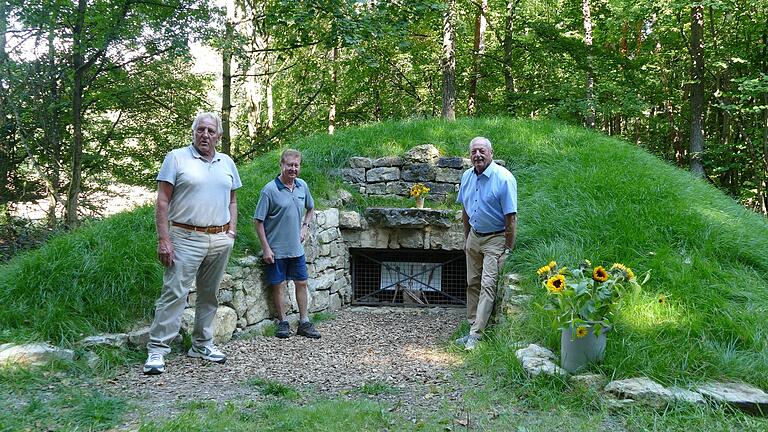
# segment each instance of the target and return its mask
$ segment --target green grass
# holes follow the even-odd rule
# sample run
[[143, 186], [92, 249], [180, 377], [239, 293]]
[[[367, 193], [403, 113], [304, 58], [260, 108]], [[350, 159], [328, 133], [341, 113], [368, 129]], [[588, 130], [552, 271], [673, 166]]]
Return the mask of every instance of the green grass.
[[259, 378], [249, 380], [248, 385], [259, 389], [263, 395], [273, 396], [289, 400], [298, 400], [301, 395], [297, 390], [289, 386], [273, 380], [266, 380]]
[[387, 384], [383, 382], [377, 381], [370, 381], [364, 383], [357, 389], [359, 393], [373, 396], [377, 395], [388, 394], [393, 394], [398, 392], [398, 389]]
[[5, 367], [0, 370], [0, 431], [35, 430], [107, 430], [119, 424], [128, 406], [127, 401], [104, 392], [95, 385], [92, 373], [73, 364], [59, 362], [41, 368], [31, 369], [15, 367]]

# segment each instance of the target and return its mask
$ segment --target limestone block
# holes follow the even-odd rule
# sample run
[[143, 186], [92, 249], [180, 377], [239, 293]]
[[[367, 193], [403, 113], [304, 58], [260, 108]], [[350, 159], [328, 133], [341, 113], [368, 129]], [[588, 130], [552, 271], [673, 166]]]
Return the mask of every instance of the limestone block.
[[405, 230], [400, 230], [398, 236], [398, 240], [399, 244], [402, 248], [417, 249], [422, 249], [424, 246], [424, 234], [422, 230], [416, 230], [409, 229]]
[[387, 184], [385, 183], [374, 183], [372, 184], [368, 184], [366, 191], [367, 195], [387, 195]]
[[341, 237], [340, 232], [338, 228], [329, 228], [322, 231], [318, 234], [318, 240], [319, 244], [327, 244], [337, 240]]
[[333, 256], [328, 256], [326, 257], [321, 257], [317, 259], [314, 265], [314, 269], [315, 273], [319, 273], [325, 270], [330, 267], [336, 267], [337, 257]]
[[364, 157], [351, 157], [349, 161], [349, 166], [352, 168], [371, 168], [372, 166], [372, 161], [370, 158]]
[[150, 339], [149, 334], [150, 326], [146, 326], [127, 333], [129, 343], [135, 347], [144, 347], [148, 344]]
[[715, 403], [724, 403], [755, 415], [768, 416], [768, 395], [762, 390], [744, 383], [728, 382], [723, 383], [719, 382], [710, 382], [702, 385], [697, 388], [698, 392], [707, 399]]
[[401, 176], [404, 181], [423, 182], [431, 182], [435, 180], [436, 176], [436, 169], [434, 165], [426, 163], [411, 163], [403, 166]]
[[404, 156], [404, 159], [410, 162], [427, 163], [433, 164], [437, 162], [439, 157], [439, 151], [433, 144], [424, 144], [412, 148], [407, 151]]
[[237, 265], [241, 267], [252, 267], [259, 266], [261, 262], [261, 258], [257, 256], [251, 255], [246, 256], [236, 260]]
[[465, 240], [462, 232], [451, 231], [431, 231], [430, 237], [429, 248], [432, 249], [455, 250], [463, 250]]
[[331, 246], [333, 243], [329, 244], [324, 244], [319, 246], [318, 253], [318, 257], [326, 257], [330, 255], [331, 253]]
[[339, 227], [343, 229], [363, 229], [363, 223], [364, 219], [362, 217], [358, 212], [354, 211], [340, 211], [339, 214]]
[[334, 293], [329, 296], [329, 301], [328, 310], [331, 311], [336, 311], [340, 310], [342, 306], [342, 302], [340, 294], [336, 293]]
[[376, 168], [372, 168], [366, 172], [366, 181], [369, 183], [373, 183], [391, 181], [400, 179], [400, 169], [395, 167], [380, 167]]
[[528, 347], [516, 350], [516, 357], [521, 363], [524, 370], [531, 376], [537, 376], [541, 374], [550, 375], [567, 375], [566, 371], [553, 363], [556, 357], [551, 351], [547, 349], [531, 343]]
[[389, 182], [385, 184], [385, 193], [389, 194], [401, 196], [408, 196], [410, 191], [410, 185], [402, 181], [398, 181], [394, 182]]
[[51, 345], [47, 343], [38, 343], [22, 345], [17, 345], [12, 343], [0, 344], [0, 365], [15, 364], [36, 366], [43, 365], [53, 360], [61, 359], [70, 361], [74, 360], [74, 351], [62, 349]]
[[658, 407], [663, 406], [675, 399], [672, 394], [668, 389], [648, 378], [643, 377], [629, 379], [612, 381], [605, 386], [605, 391], [611, 393], [620, 398], [625, 399], [631, 399], [649, 404], [649, 405]]
[[393, 156], [387, 156], [376, 159], [372, 161], [372, 167], [399, 167], [403, 165], [403, 160], [401, 157]]
[[356, 184], [360, 184], [365, 183], [366, 179], [366, 168], [344, 168], [339, 171], [343, 180], [352, 183]]
[[325, 219], [322, 228], [335, 228], [339, 226], [339, 208], [330, 208], [322, 211]]
[[326, 310], [329, 306], [330, 294], [328, 290], [313, 292], [312, 300], [309, 307], [309, 312], [317, 312]]
[[456, 184], [460, 183], [463, 172], [462, 170], [451, 168], [436, 168], [435, 173], [435, 181], [438, 182]]
[[315, 277], [311, 277], [308, 282], [309, 290], [312, 291], [329, 290], [335, 282], [336, 278], [335, 274], [336, 270], [332, 268], [319, 273]]
[[90, 336], [85, 338], [80, 341], [80, 344], [85, 347], [96, 346], [102, 346], [123, 347], [128, 341], [128, 335], [124, 333], [120, 333], [118, 334], [106, 334]]
[[494, 159], [494, 162], [499, 165], [503, 167], [506, 167], [506, 162], [504, 160], [498, 159]]
[[430, 184], [431, 191], [430, 189], [430, 195], [442, 196], [443, 195], [454, 192], [457, 185], [452, 183], [442, 183], [434, 182]]
[[460, 169], [465, 168], [464, 158], [460, 157], [439, 157], [436, 162], [437, 167], [444, 168]]
[[[346, 278], [342, 277], [343, 278], [337, 278], [332, 285], [330, 289], [331, 294], [332, 293], [337, 293], [344, 290], [345, 286], [347, 285]], [[338, 274], [340, 272], [337, 272], [337, 276]]]
[[219, 304], [228, 304], [232, 302], [233, 297], [233, 293], [231, 289], [219, 289], [218, 294], [217, 292], [217, 297]]
[[[227, 273], [225, 273], [219, 286], [220, 291], [221, 290], [225, 290], [230, 289], [234, 286], [234, 280], [231, 274]], [[241, 274], [242, 276], [242, 271]]]

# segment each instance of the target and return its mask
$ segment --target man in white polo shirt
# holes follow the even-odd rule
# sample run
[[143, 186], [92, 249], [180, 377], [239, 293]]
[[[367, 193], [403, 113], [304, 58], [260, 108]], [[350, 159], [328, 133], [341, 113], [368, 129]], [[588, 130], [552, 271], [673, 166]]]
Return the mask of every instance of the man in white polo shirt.
[[499, 274], [509, 253], [515, 246], [517, 202], [517, 183], [513, 175], [506, 169], [493, 161], [493, 149], [490, 141], [483, 137], [476, 137], [470, 143], [470, 158], [473, 167], [467, 170], [462, 176], [457, 201], [463, 205], [462, 217], [465, 237], [465, 252], [467, 264], [467, 319], [471, 327], [468, 335], [457, 340], [457, 344], [463, 344], [468, 351], [475, 348], [484, 331], [493, 310]]
[[213, 322], [218, 305], [217, 294], [236, 237], [237, 207], [235, 190], [242, 186], [236, 166], [230, 157], [215, 150], [222, 131], [221, 120], [216, 113], [202, 113], [197, 115], [192, 125], [192, 145], [174, 150], [167, 154], [157, 177], [158, 191], [156, 206], [156, 225], [158, 236], [158, 258], [165, 268], [161, 295], [157, 301], [154, 320], [150, 328], [150, 340], [147, 345], [148, 358], [143, 368], [144, 374], [159, 374], [165, 371], [164, 357], [170, 353], [170, 342], [178, 335], [182, 315], [190, 289], [195, 285], [197, 292], [192, 345], [187, 355], [223, 364], [227, 358], [213, 343]]

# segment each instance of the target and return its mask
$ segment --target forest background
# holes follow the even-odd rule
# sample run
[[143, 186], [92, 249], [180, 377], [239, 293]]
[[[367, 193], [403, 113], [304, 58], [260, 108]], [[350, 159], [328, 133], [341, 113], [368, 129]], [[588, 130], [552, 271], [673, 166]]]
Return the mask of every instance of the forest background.
[[[676, 165], [689, 168], [749, 208], [768, 215], [768, 0], [711, 0], [693, 3], [679, 0], [414, 0], [392, 1], [362, 0], [226, 0], [218, 4], [193, 0], [0, 0], [0, 228], [5, 250], [23, 246], [18, 240], [29, 225], [11, 213], [16, 203], [47, 197], [49, 204], [46, 222], [49, 229], [76, 227], [94, 203], [90, 197], [114, 183], [153, 187], [158, 165], [166, 152], [188, 141], [194, 112], [209, 110], [221, 112], [225, 129], [220, 148], [241, 163], [301, 135], [389, 119], [476, 116], [548, 117], [621, 137]], [[191, 45], [212, 47], [201, 61], [218, 64], [217, 74], [195, 73]]]

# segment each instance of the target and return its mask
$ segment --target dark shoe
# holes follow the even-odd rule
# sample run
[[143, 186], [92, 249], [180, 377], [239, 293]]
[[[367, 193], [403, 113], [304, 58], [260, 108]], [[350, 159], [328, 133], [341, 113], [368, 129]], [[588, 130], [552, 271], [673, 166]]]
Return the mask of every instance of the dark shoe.
[[317, 330], [314, 325], [310, 322], [305, 322], [301, 323], [300, 322], [297, 332], [298, 335], [310, 338], [316, 339], [321, 337], [320, 333]]
[[286, 321], [280, 321], [277, 326], [277, 330], [276, 331], [275, 336], [279, 338], [287, 338], [291, 336], [290, 324]]

